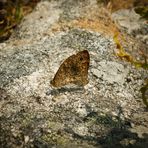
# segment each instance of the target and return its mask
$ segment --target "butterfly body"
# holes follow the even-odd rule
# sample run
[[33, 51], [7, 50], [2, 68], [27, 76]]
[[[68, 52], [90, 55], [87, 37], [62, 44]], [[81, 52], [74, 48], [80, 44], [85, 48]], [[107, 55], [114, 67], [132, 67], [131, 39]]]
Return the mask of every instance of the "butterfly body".
[[51, 85], [55, 87], [60, 87], [71, 83], [82, 86], [86, 85], [88, 82], [88, 71], [90, 59], [89, 54], [87, 50], [83, 50], [85, 51], [81, 51], [76, 54], [73, 55], [69, 57], [63, 62], [58, 70], [55, 75], [52, 81], [51, 80]]

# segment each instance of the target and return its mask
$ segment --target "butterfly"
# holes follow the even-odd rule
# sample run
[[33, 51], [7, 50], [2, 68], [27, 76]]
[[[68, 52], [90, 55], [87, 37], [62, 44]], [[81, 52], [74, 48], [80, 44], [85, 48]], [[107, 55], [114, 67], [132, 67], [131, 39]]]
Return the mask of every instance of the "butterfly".
[[56, 87], [60, 87], [64, 86], [68, 84], [75, 84], [79, 86], [83, 86], [87, 84], [89, 82], [88, 79], [88, 72], [90, 60], [90, 58], [89, 54], [87, 50], [82, 50], [84, 51], [81, 51], [76, 54], [74, 54], [67, 58], [61, 65], [55, 75], [53, 79], [50, 83], [52, 86]]

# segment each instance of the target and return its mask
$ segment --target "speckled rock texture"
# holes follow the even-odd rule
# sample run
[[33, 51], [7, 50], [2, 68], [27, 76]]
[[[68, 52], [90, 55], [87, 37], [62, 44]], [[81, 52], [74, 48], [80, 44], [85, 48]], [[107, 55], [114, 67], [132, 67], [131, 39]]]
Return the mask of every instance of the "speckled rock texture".
[[[33, 12], [25, 17], [22, 22], [12, 36], [8, 41], [0, 44], [0, 148], [10, 147], [13, 148], [19, 147], [56, 148], [67, 148], [71, 147], [82, 148], [99, 148], [122, 147], [141, 147], [145, 148], [148, 144], [148, 113], [142, 101], [142, 96], [140, 91], [141, 87], [145, 85], [145, 80], [148, 75], [148, 71], [142, 68], [137, 68], [129, 62], [122, 60], [116, 56], [116, 45], [113, 39], [114, 33], [118, 30], [108, 18], [109, 14], [97, 0], [87, 0], [83, 1], [73, 0], [55, 0], [51, 1], [41, 1], [37, 6]], [[61, 88], [54, 88], [49, 84], [60, 65], [65, 59], [82, 50], [88, 50], [90, 55], [89, 82], [84, 88], [72, 84]], [[138, 39], [132, 37], [124, 32], [126, 39], [124, 46], [126, 50], [132, 52], [133, 55], [137, 55], [137, 50], [141, 47], [146, 47], [147, 42], [144, 43]]]

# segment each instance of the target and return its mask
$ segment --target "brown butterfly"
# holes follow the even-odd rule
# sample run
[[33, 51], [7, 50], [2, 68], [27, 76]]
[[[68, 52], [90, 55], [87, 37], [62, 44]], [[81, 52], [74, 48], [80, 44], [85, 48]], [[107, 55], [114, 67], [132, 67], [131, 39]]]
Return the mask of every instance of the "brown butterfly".
[[55, 75], [52, 81], [51, 80], [51, 85], [55, 87], [59, 87], [72, 83], [77, 85], [82, 86], [86, 85], [88, 82], [88, 70], [90, 61], [90, 57], [88, 51], [86, 50], [82, 51], [81, 51], [76, 54], [73, 55], [67, 58], [61, 65]]

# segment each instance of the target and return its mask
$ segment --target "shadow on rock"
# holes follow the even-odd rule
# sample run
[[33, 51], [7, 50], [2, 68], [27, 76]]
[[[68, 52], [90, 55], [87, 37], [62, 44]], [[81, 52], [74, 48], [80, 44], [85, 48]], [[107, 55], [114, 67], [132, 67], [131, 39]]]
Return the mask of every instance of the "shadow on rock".
[[138, 133], [133, 133], [128, 130], [122, 129], [112, 129], [108, 134], [107, 136], [99, 138], [98, 141], [99, 145], [100, 145], [104, 148], [118, 147], [119, 148], [146, 148], [148, 144], [148, 134], [145, 134], [144, 133], [143, 138], [139, 138], [137, 134]]
[[74, 92], [81, 92], [85, 91], [83, 87], [79, 87], [75, 88], [61, 88], [49, 90], [46, 92], [46, 95], [51, 95], [55, 96], [61, 94], [69, 92], [69, 93]]

